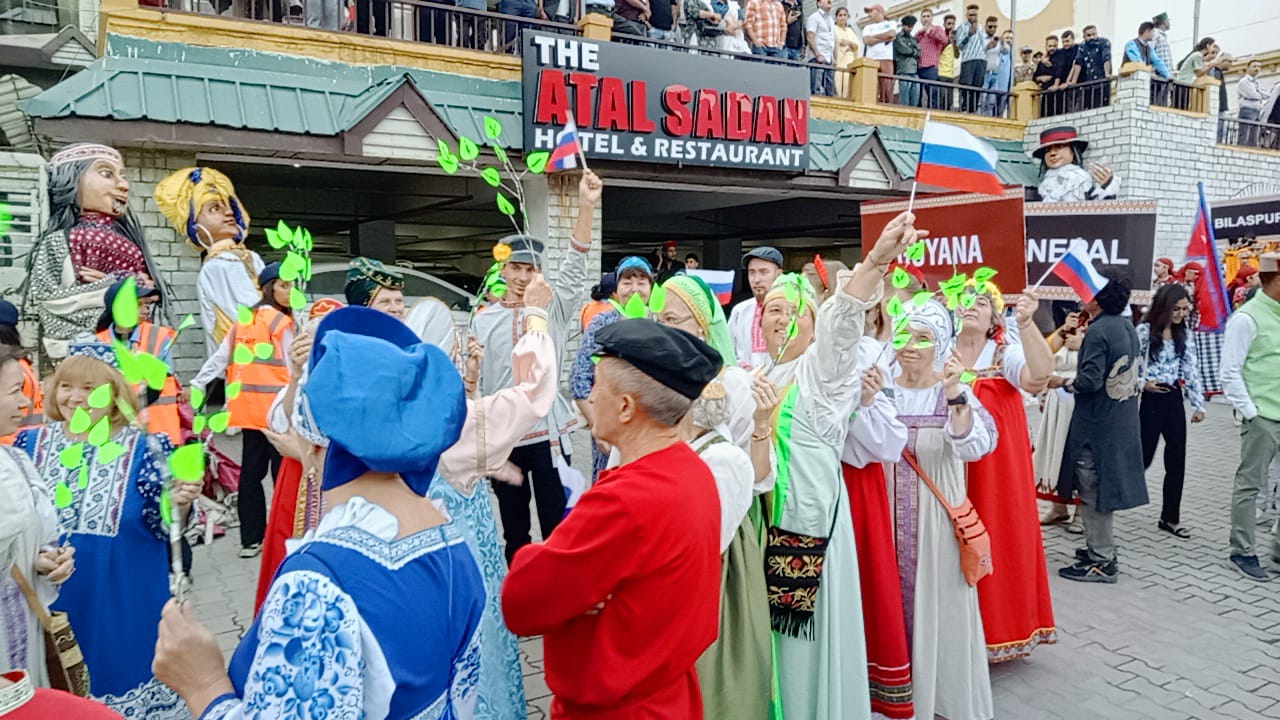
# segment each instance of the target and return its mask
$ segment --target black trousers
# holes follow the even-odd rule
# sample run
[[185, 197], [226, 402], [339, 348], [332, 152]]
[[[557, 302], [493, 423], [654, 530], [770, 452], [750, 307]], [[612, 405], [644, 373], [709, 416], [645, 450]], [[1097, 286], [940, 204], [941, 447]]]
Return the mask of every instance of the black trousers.
[[261, 431], [245, 429], [242, 433], [243, 443], [242, 464], [238, 495], [238, 507], [242, 548], [262, 543], [265, 534], [267, 515], [264, 490], [262, 481], [269, 471], [272, 483], [279, 472], [282, 457]]
[[531, 521], [529, 507], [531, 496], [536, 502], [539, 525], [543, 539], [549, 538], [564, 516], [566, 505], [564, 488], [554, 462], [550, 440], [515, 448], [510, 455], [510, 461], [523, 471], [526, 481], [517, 487], [498, 481], [491, 483], [498, 500], [504, 535], [506, 559], [509, 565], [517, 549], [531, 543]]
[[1176, 387], [1165, 393], [1144, 391], [1141, 399], [1140, 410], [1141, 433], [1144, 467], [1149, 468], [1153, 460], [1160, 437], [1164, 438], [1165, 444], [1163, 456], [1165, 471], [1161, 520], [1174, 525], [1180, 523], [1180, 504], [1184, 486], [1187, 430], [1182, 391]]
[[[986, 60], [968, 60], [961, 64], [959, 79], [959, 84], [963, 87], [981, 88], [984, 84], [986, 71]], [[981, 93], [976, 90], [961, 89], [961, 108], [963, 112], [974, 113], [978, 112], [979, 101]]]

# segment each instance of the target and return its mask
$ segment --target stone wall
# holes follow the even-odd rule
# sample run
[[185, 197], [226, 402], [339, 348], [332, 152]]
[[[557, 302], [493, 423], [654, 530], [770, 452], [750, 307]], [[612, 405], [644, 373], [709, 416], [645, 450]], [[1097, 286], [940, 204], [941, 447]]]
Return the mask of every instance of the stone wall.
[[1103, 162], [1121, 177], [1120, 199], [1154, 199], [1159, 201], [1155, 257], [1167, 256], [1179, 262], [1184, 256], [1198, 200], [1196, 183], [1203, 180], [1207, 200], [1226, 199], [1250, 183], [1280, 179], [1280, 153], [1217, 144], [1217, 87], [1209, 88], [1210, 110], [1208, 116], [1150, 107], [1149, 73], [1140, 71], [1119, 78], [1116, 95], [1109, 107], [1035, 120], [1028, 127], [1026, 142], [1028, 150], [1036, 147], [1041, 130], [1062, 125], [1073, 125], [1090, 144], [1084, 163]]
[[[560, 260], [568, 250], [578, 212], [578, 185], [580, 177], [577, 173], [564, 174], [558, 173], [546, 176], [547, 187], [546, 198], [546, 257], [545, 262], [548, 267], [558, 267]], [[602, 201], [596, 206], [592, 222], [592, 246], [588, 261], [587, 287], [598, 283], [601, 271]], [[563, 355], [566, 360], [561, 377], [567, 380], [569, 366], [579, 344], [581, 327], [575, 323], [571, 326], [570, 341]], [[539, 223], [533, 216], [537, 208], [530, 208], [530, 230], [536, 233], [540, 232]]]

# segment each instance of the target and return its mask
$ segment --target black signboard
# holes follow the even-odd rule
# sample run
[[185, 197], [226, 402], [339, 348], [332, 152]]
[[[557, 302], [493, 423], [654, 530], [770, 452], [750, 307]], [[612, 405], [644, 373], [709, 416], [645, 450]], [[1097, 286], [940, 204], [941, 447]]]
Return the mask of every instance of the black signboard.
[[527, 31], [523, 35], [524, 142], [526, 151], [551, 150], [572, 117], [586, 158], [801, 172], [808, 167], [809, 74], [801, 67], [695, 54], [654, 46], [630, 45]]
[[1235, 240], [1251, 236], [1280, 235], [1280, 195], [1271, 195], [1213, 201], [1211, 207], [1215, 238], [1220, 241], [1227, 240]]
[[[1094, 201], [1063, 203], [1029, 203], [1025, 206], [1026, 222], [1027, 276], [1032, 284], [1049, 269], [1050, 265], [1062, 257], [1074, 239], [1084, 239], [1089, 245], [1091, 259], [1098, 270], [1113, 269], [1128, 277], [1135, 292], [1135, 300], [1140, 300], [1151, 294], [1157, 207], [1156, 201]], [[1076, 299], [1075, 292], [1051, 272], [1041, 284], [1040, 296], [1053, 299]]]

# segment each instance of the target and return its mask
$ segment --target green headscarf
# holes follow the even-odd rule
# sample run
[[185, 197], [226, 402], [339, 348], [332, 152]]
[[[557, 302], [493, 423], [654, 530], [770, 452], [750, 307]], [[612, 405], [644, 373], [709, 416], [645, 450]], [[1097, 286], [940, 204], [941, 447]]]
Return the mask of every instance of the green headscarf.
[[699, 277], [688, 275], [677, 275], [668, 279], [662, 286], [668, 294], [674, 293], [690, 308], [697, 323], [702, 330], [707, 343], [720, 353], [726, 366], [737, 365], [737, 358], [723, 309], [708, 285]]

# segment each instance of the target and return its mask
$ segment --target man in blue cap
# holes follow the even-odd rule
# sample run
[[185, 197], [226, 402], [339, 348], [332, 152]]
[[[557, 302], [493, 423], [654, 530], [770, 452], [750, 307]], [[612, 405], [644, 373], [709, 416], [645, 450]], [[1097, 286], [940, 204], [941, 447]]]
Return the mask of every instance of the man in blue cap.
[[[616, 279], [616, 300], [611, 300], [615, 308], [598, 314], [583, 332], [582, 339], [570, 372], [569, 385], [572, 396], [590, 427], [593, 422], [591, 407], [586, 401], [595, 381], [595, 365], [591, 358], [600, 350], [595, 338], [601, 330], [623, 319], [623, 309], [636, 298], [647, 306], [654, 281], [654, 272], [647, 260], [638, 256], [627, 256], [620, 261], [614, 274]], [[603, 468], [607, 460], [608, 452], [593, 443], [593, 479]]]
[[710, 469], [682, 438], [679, 424], [705, 386], [717, 376], [723, 364], [719, 353], [687, 332], [642, 319], [625, 319], [600, 331], [598, 377], [589, 399], [595, 418], [592, 435], [620, 452], [621, 466], [603, 472], [551, 539], [522, 549], [514, 557], [502, 594], [504, 616], [510, 629], [519, 636], [544, 635], [546, 680], [554, 695], [551, 716], [565, 720], [592, 718], [701, 718], [702, 704], [694, 663], [717, 636], [720, 594], [720, 502]]
[[761, 324], [764, 300], [777, 277], [782, 274], [784, 262], [782, 253], [774, 247], [762, 246], [747, 253], [742, 264], [746, 272], [747, 281], [753, 297], [738, 303], [732, 310], [728, 322], [736, 354], [741, 362], [753, 368], [767, 365], [771, 359], [767, 350]]
[[[509, 460], [522, 470], [526, 481], [518, 485], [494, 483], [502, 521], [508, 562], [517, 549], [531, 541], [530, 499], [535, 497], [542, 536], [548, 538], [565, 514], [566, 498], [553, 452], [559, 452], [566, 463], [572, 447], [568, 433], [575, 423], [573, 409], [560, 393], [549, 415], [537, 424], [514, 449]], [[512, 351], [523, 333], [524, 293], [537, 274], [545, 272], [546, 248], [541, 241], [522, 233], [501, 240], [512, 250], [501, 271], [507, 290], [501, 301], [490, 305], [475, 315], [470, 334], [484, 347], [478, 386], [479, 395], [488, 396], [513, 385]], [[545, 274], [556, 295], [548, 309], [549, 331], [556, 349], [556, 367], [560, 367], [570, 328], [575, 325], [588, 288], [588, 256], [592, 243], [592, 219], [604, 185], [594, 173], [585, 169], [579, 184], [579, 209], [569, 248], [560, 254], [556, 269]]]

